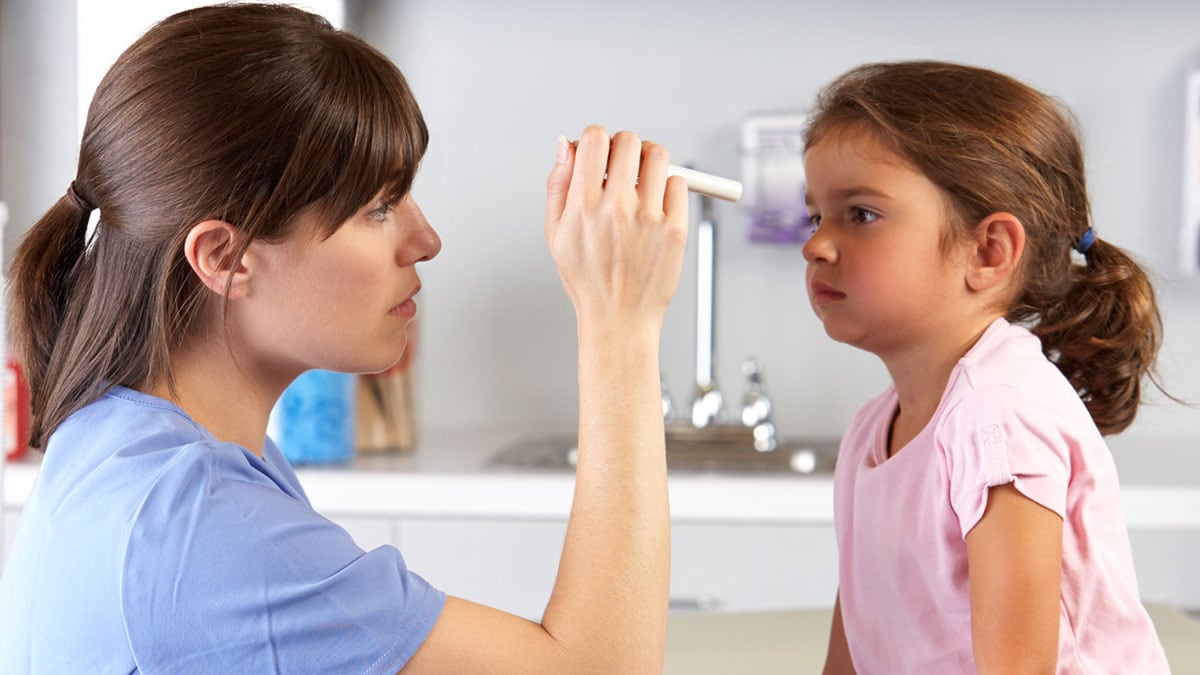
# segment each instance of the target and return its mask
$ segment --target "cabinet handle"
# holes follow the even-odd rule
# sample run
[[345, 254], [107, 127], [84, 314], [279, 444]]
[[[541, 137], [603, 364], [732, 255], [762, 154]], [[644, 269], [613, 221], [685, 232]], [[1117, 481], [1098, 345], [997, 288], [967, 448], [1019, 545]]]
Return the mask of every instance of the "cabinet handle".
[[694, 611], [705, 611], [717, 609], [722, 604], [719, 598], [708, 594], [701, 594], [701, 595], [689, 597], [671, 597], [669, 600], [669, 610]]

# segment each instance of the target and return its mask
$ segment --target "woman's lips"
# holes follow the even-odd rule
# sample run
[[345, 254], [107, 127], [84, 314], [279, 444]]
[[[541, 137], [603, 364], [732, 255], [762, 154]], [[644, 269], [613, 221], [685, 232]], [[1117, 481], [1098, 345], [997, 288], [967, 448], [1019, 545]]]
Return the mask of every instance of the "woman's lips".
[[845, 298], [846, 294], [837, 290], [831, 286], [822, 282], [815, 281], [811, 283], [810, 290], [813, 306], [822, 306], [827, 305]]
[[415, 296], [421, 291], [421, 285], [418, 281], [415, 286], [402, 302], [392, 307], [388, 312], [388, 314], [396, 317], [410, 319], [415, 316], [417, 308], [416, 309]]
[[389, 310], [388, 314], [401, 318], [413, 318], [415, 315], [417, 310], [415, 301], [411, 298], [410, 298]]

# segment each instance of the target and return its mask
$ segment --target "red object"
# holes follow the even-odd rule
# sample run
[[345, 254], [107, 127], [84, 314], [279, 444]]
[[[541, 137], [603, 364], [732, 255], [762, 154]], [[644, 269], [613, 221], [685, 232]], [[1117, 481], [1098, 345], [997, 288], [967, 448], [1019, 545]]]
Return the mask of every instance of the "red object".
[[9, 461], [18, 459], [27, 454], [31, 416], [30, 391], [19, 363], [10, 355], [7, 361], [7, 368], [5, 376], [5, 389], [4, 450]]

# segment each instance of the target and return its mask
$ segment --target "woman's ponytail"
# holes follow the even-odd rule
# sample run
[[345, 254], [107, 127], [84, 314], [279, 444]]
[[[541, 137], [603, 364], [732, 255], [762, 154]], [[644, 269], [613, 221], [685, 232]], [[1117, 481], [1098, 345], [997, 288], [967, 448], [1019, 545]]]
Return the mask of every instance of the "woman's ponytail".
[[1134, 259], [1119, 247], [1096, 238], [1085, 249], [1086, 265], [1072, 264], [1074, 280], [1058, 301], [1038, 309], [1038, 322], [1030, 328], [1041, 339], [1045, 353], [1059, 368], [1082, 398], [1099, 430], [1106, 435], [1120, 432], [1132, 423], [1142, 398], [1141, 383], [1146, 376], [1154, 383], [1154, 364], [1161, 342], [1162, 326], [1153, 288], [1147, 275]]
[[90, 204], [75, 191], [73, 183], [67, 193], [56, 202], [28, 232], [17, 250], [10, 272], [12, 307], [11, 343], [19, 358], [31, 388], [32, 418], [30, 442], [35, 447], [40, 445], [45, 422], [43, 418], [51, 392], [46, 383], [62, 336], [72, 329], [67, 325], [67, 315], [76, 293], [76, 287], [85, 256], [87, 223], [92, 209]]
[[[114, 386], [173, 394], [172, 357], [189, 346], [227, 331], [222, 302], [200, 282], [183, 253], [188, 232], [198, 223], [217, 219], [237, 228], [243, 248], [256, 240], [278, 242], [296, 234], [298, 216], [311, 208], [320, 218], [322, 235], [331, 234], [385, 188], [396, 197], [407, 194], [428, 141], [428, 129], [401, 72], [381, 53], [315, 15], [291, 6], [246, 3], [195, 8], [165, 18], [120, 55], [101, 81], [90, 104], [79, 151], [75, 183], [32, 228], [18, 250], [11, 270], [13, 344], [28, 374], [32, 397], [31, 444], [42, 448], [61, 422]], [[85, 235], [90, 212], [100, 211], [94, 231]]]

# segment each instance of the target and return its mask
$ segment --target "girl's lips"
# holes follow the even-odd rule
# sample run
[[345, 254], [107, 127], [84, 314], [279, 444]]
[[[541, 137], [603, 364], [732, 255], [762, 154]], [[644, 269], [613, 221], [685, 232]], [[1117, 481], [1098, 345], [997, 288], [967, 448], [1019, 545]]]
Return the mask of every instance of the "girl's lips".
[[817, 306], [827, 305], [845, 298], [846, 294], [837, 290], [825, 283], [813, 281], [810, 287], [810, 292], [813, 304]]

